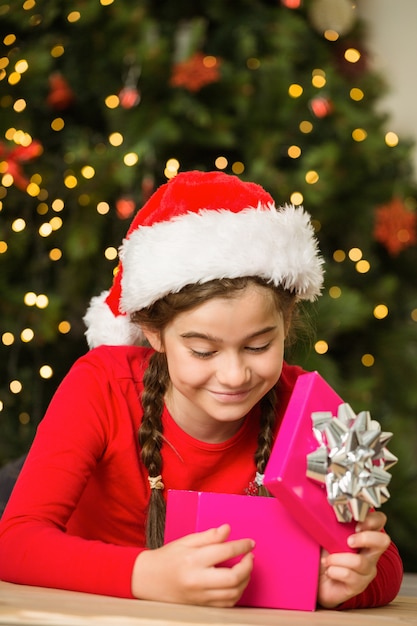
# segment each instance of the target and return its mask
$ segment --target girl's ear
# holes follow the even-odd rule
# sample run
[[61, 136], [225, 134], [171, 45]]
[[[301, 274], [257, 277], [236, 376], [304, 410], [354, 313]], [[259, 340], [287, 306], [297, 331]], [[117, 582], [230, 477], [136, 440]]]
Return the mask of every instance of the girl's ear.
[[142, 327], [142, 331], [145, 337], [153, 349], [158, 352], [164, 352], [163, 344], [161, 335], [160, 331], [153, 330], [148, 328]]

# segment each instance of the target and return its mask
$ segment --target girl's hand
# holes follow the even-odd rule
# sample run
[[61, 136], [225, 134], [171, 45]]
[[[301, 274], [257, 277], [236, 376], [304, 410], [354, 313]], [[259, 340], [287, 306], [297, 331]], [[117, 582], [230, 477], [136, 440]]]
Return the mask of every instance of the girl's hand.
[[386, 516], [381, 512], [370, 512], [364, 521], [357, 524], [357, 532], [348, 538], [348, 543], [351, 548], [357, 549], [358, 553], [339, 553], [329, 554], [324, 551], [322, 555], [319, 583], [318, 604], [324, 608], [333, 608], [364, 591], [369, 584], [376, 576], [378, 559], [388, 547], [390, 543], [390, 537], [383, 531], [386, 521]]
[[[219, 527], [202, 532], [188, 535], [178, 540], [169, 543], [155, 550], [146, 550], [137, 557], [132, 574], [132, 591], [134, 596], [141, 599], [218, 607], [233, 607], [241, 596], [249, 581], [253, 565], [253, 554], [254, 542], [249, 539], [227, 541], [231, 528], [226, 524]], [[230, 567], [222, 566], [218, 564], [243, 554], [242, 560]]]

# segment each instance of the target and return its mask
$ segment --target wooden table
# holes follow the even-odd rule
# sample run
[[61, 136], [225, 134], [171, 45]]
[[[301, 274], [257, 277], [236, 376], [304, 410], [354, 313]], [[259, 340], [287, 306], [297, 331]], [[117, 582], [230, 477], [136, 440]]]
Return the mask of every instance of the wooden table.
[[404, 591], [415, 595], [401, 595], [388, 606], [375, 609], [356, 610], [341, 612], [320, 610], [315, 612], [308, 612], [246, 608], [218, 609], [120, 599], [51, 589], [14, 585], [0, 581], [0, 625], [5, 626], [183, 626], [210, 626], [214, 624], [225, 626], [349, 626], [385, 626], [403, 624], [417, 624], [417, 575], [404, 584]]

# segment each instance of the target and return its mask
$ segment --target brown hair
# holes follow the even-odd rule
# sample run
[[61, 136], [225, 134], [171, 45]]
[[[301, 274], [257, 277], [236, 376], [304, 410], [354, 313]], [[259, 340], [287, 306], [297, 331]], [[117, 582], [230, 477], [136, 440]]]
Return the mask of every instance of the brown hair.
[[[157, 301], [152, 305], [133, 314], [131, 318], [133, 322], [153, 330], [162, 332], [166, 325], [180, 313], [190, 310], [214, 297], [233, 298], [250, 284], [256, 284], [269, 289], [273, 293], [275, 305], [282, 314], [287, 335], [287, 341], [292, 338], [291, 330], [296, 300], [295, 294], [266, 282], [256, 277], [244, 277], [235, 279], [221, 279], [187, 286], [177, 293], [171, 293]], [[155, 352], [151, 357], [144, 375], [144, 390], [142, 396], [143, 416], [138, 436], [141, 449], [141, 458], [151, 478], [162, 474], [162, 459], [161, 452], [163, 438], [161, 418], [164, 404], [164, 397], [170, 382], [165, 354], [161, 352]], [[257, 449], [254, 456], [256, 471], [263, 474], [271, 452], [275, 420], [276, 392], [272, 389], [261, 399], [261, 415]], [[165, 520], [165, 501], [160, 489], [151, 489], [146, 528], [147, 547], [156, 548], [163, 544]], [[258, 495], [268, 495], [267, 489], [259, 486]]]

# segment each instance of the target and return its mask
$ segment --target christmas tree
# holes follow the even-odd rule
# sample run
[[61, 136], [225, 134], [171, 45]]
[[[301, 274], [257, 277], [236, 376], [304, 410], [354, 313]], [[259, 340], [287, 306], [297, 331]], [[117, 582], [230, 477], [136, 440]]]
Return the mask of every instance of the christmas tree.
[[322, 299], [305, 310], [314, 327], [314, 339], [300, 342], [287, 357], [320, 373], [356, 411], [367, 409], [394, 437], [389, 449], [400, 458], [389, 487], [394, 496], [383, 506], [389, 517], [388, 529], [402, 551], [409, 572], [417, 563], [416, 532], [417, 365], [416, 190], [411, 170], [410, 143], [389, 130], [389, 117], [377, 112], [376, 104], [388, 85], [370, 69], [366, 51], [366, 30], [347, 0], [240, 0], [236, 2], [117, 0], [1, 0], [0, 109], [0, 286], [1, 292], [0, 465], [26, 451], [52, 394], [73, 361], [87, 349], [82, 318], [92, 296], [109, 287], [117, 260], [117, 249], [132, 216], [159, 184], [187, 169], [219, 169], [262, 184], [280, 204], [302, 204], [311, 212], [326, 262], [326, 283]]

